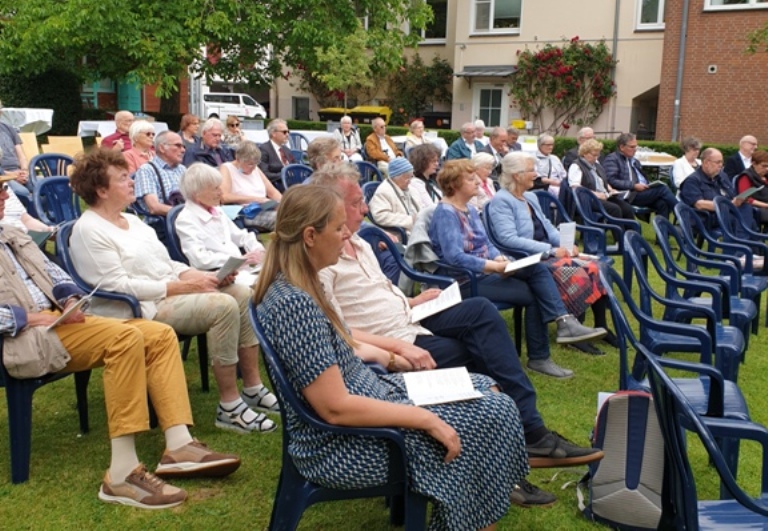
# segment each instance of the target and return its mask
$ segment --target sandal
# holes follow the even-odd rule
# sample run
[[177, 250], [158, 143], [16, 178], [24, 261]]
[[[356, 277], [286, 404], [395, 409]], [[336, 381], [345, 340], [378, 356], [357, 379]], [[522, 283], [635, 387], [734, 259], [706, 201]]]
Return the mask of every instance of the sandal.
[[276, 397], [266, 386], [262, 386], [256, 395], [249, 395], [244, 391], [240, 394], [243, 400], [251, 409], [271, 413], [279, 413], [280, 409], [278, 401]]

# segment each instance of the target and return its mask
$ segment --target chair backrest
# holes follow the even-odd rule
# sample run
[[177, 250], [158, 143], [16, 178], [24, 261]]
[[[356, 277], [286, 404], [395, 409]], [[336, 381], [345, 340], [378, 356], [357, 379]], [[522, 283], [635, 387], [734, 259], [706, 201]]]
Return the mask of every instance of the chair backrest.
[[40, 220], [47, 225], [55, 225], [77, 219], [81, 213], [79, 197], [71, 190], [69, 177], [52, 177], [37, 181], [33, 197], [35, 210]]
[[367, 182], [362, 185], [362, 189], [364, 200], [367, 205], [374, 195], [378, 187], [382, 183], [379, 181], [370, 181], [372, 182]]
[[[696, 434], [707, 452], [710, 462], [715, 468], [725, 489], [743, 508], [768, 518], [768, 506], [745, 493], [737, 483], [717, 442], [715, 436], [701, 416], [697, 414], [681, 390], [665, 372], [659, 361], [642, 347], [639, 352], [645, 359], [648, 369], [648, 375], [655, 406], [665, 444], [665, 502], [663, 508], [664, 518], [677, 529], [699, 529], [698, 499], [695, 479], [688, 456], [689, 443], [686, 439], [686, 430]], [[768, 437], [768, 430], [756, 424], [720, 419], [708, 423], [716, 429], [720, 426], [719, 435], [724, 436], [723, 431], [729, 431], [738, 437], [740, 428], [759, 434], [764, 444]], [[768, 491], [768, 477], [764, 468], [768, 461], [764, 457], [760, 492]], [[727, 508], [723, 507], [723, 514], [727, 514]]]
[[309, 145], [309, 141], [306, 136], [301, 133], [295, 132], [289, 132], [289, 145], [291, 150], [295, 150], [306, 151]]
[[728, 242], [733, 242], [746, 243], [745, 236], [739, 236], [739, 234], [746, 234], [751, 228], [746, 225], [739, 210], [733, 203], [730, 198], [719, 196], [714, 199], [715, 214], [720, 230], [722, 231], [724, 240]]
[[26, 157], [27, 161], [31, 161], [34, 157], [40, 154], [40, 150], [35, 133], [31, 132], [20, 132], [19, 135], [22, 141], [22, 145], [24, 153]]
[[313, 172], [312, 168], [303, 164], [297, 164], [290, 164], [283, 167], [281, 171], [281, 177], [285, 191], [291, 186], [303, 183], [305, 179], [311, 176]]
[[375, 164], [365, 161], [356, 161], [355, 163], [360, 174], [360, 179], [359, 183], [362, 185], [372, 181], [382, 181], [383, 178], [381, 173]]
[[177, 232], [175, 224], [179, 214], [184, 207], [184, 204], [173, 206], [166, 216], [166, 245], [172, 260], [189, 265], [189, 261], [183, 252]]
[[516, 258], [523, 258], [529, 254], [526, 252], [510, 248], [508, 248], [501, 243], [494, 228], [490, 213], [490, 202], [486, 202], [482, 208], [482, 221], [489, 241], [501, 252], [506, 255]]
[[294, 158], [295, 162], [296, 163], [307, 164], [306, 157], [306, 151], [305, 151], [298, 149], [292, 149], [290, 150]]
[[608, 219], [608, 215], [599, 200], [591, 190], [583, 187], [576, 187], [571, 189], [574, 195], [575, 202], [575, 206], [579, 215], [586, 221], [597, 222], [604, 222]]
[[56, 176], [67, 176], [69, 167], [73, 162], [73, 157], [59, 153], [45, 153], [35, 155], [30, 159], [29, 166], [29, 170], [30, 178], [35, 182], [40, 179]]
[[48, 144], [44, 144], [42, 147], [43, 153], [61, 153], [72, 157], [84, 151], [82, 140], [82, 138], [78, 136], [48, 136]]

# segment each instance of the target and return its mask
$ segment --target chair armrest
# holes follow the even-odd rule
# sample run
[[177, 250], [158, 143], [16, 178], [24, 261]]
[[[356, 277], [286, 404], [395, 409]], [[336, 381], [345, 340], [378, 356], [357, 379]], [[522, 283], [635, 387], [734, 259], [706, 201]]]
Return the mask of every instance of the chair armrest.
[[94, 293], [94, 297], [123, 302], [130, 307], [134, 318], [141, 318], [142, 315], [139, 301], [133, 296], [128, 294], [98, 290]]
[[470, 296], [473, 297], [477, 296], [478, 292], [476, 274], [472, 271], [468, 269], [448, 264], [442, 261], [437, 261], [436, 263], [439, 267], [445, 269], [450, 275], [455, 275], [454, 280], [458, 281], [460, 284], [469, 283], [470, 291]]
[[657, 356], [656, 361], [661, 365], [673, 369], [696, 373], [710, 378], [710, 386], [706, 416], [719, 418], [723, 417], [724, 411], [724, 402], [725, 380], [722, 374], [715, 366], [699, 363], [679, 360], [661, 356]]

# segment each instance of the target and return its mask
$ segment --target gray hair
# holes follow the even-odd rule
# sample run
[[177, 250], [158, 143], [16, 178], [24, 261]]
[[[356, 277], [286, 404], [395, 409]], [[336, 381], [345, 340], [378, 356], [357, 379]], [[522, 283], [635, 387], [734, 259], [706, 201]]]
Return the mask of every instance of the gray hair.
[[352, 118], [348, 115], [344, 115], [340, 120], [340, 123], [348, 123], [352, 124], [353, 122]]
[[200, 134], [201, 136], [208, 131], [217, 127], [223, 131], [224, 127], [223, 123], [217, 118], [210, 118], [205, 121], [200, 130]]
[[344, 183], [359, 183], [360, 175], [356, 165], [352, 164], [335, 164], [331, 165], [327, 165], [312, 173], [312, 184], [329, 187], [341, 192]]
[[582, 127], [578, 132], [576, 137], [577, 141], [583, 139], [587, 136], [588, 133], [591, 133], [592, 136], [594, 136], [594, 130], [590, 127]]
[[138, 137], [140, 135], [147, 132], [154, 132], [154, 126], [149, 122], [145, 120], [137, 120], [139, 121], [134, 121], [129, 130], [129, 137], [132, 143], [134, 143]]
[[514, 183], [513, 176], [517, 175], [526, 171], [529, 161], [535, 163], [536, 160], [534, 155], [520, 151], [512, 151], [503, 157], [502, 162], [501, 173], [499, 177], [499, 183], [501, 187], [509, 191]]
[[507, 132], [508, 131], [501, 127], [494, 127], [491, 131], [489, 138], [493, 140], [497, 138], [503, 134], [506, 134]]
[[342, 145], [333, 137], [317, 137], [310, 142], [306, 151], [307, 157], [311, 167], [316, 170], [333, 161], [329, 160], [329, 156], [330, 152], [337, 148], [340, 149]]
[[154, 144], [155, 150], [159, 152], [159, 147], [167, 144], [166, 138], [170, 134], [174, 132], [170, 130], [166, 130], [159, 133], [155, 136]]
[[683, 139], [681, 143], [681, 147], [684, 152], [695, 149], [700, 150], [702, 146], [701, 142], [698, 138], [690, 136]]
[[486, 152], [480, 152], [475, 154], [472, 158], [472, 162], [476, 167], [481, 166], [488, 166], [492, 169], [495, 165], [495, 160], [494, 156]]
[[187, 168], [186, 172], [182, 175], [179, 181], [179, 190], [187, 201], [195, 201], [196, 197], [204, 190], [220, 186], [222, 179], [221, 173], [215, 168], [203, 163], [194, 163]]
[[550, 142], [554, 142], [554, 137], [551, 135], [546, 133], [542, 133], [537, 139], [537, 147], [540, 148], [542, 144]]
[[630, 142], [636, 140], [636, 135], [633, 133], [622, 133], [617, 137], [616, 142], [617, 147], [626, 145]]
[[274, 132], [281, 126], [288, 126], [284, 119], [276, 118], [269, 122], [267, 129], [267, 134], [271, 137]]
[[257, 163], [261, 161], [261, 151], [255, 143], [251, 141], [246, 140], [239, 143], [234, 152], [236, 160], [240, 162], [251, 163], [255, 162]]
[[519, 137], [520, 135], [520, 130], [516, 128], [512, 127], [511, 127], [507, 129], [507, 132], [508, 136], [514, 136]]
[[409, 126], [409, 131], [413, 132], [417, 126], [419, 124], [423, 126], [424, 125], [423, 121], [419, 120], [414, 120]]
[[479, 128], [485, 129], [487, 127], [486, 126], [483, 120], [479, 119], [478, 119], [474, 121], [473, 125], [476, 129]]

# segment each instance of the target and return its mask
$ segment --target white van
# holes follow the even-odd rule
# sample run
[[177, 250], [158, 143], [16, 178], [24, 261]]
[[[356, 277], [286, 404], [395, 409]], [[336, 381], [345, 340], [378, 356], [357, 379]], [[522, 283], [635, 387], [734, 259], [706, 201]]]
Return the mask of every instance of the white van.
[[203, 96], [202, 114], [204, 118], [216, 117], [220, 119], [225, 120], [227, 116], [234, 115], [241, 118], [258, 118], [265, 119], [267, 114], [264, 107], [247, 94], [241, 93], [205, 93]]

